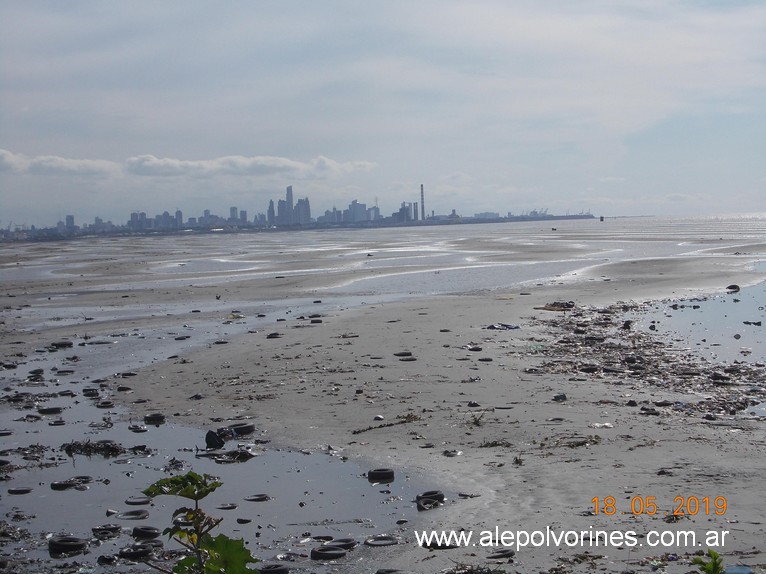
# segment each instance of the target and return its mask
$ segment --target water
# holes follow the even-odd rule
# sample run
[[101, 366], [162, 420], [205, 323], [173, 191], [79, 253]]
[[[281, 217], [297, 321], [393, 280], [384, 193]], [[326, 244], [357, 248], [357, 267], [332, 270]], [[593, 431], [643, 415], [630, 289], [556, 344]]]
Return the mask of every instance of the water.
[[[0, 253], [0, 284], [7, 295], [2, 317], [12, 329], [2, 336], [3, 360], [9, 363], [20, 350], [28, 355], [20, 369], [0, 371], [4, 391], [52, 392], [69, 389], [78, 392], [97, 378], [107, 378], [253, 330], [268, 330], [277, 320], [312, 313], [337, 313], [349, 307], [444, 294], [492, 292], [550, 283], [588, 281], [615, 263], [651, 258], [729, 258], [734, 252], [745, 252], [766, 238], [766, 218], [731, 218], [699, 220], [632, 219], [624, 220], [540, 222], [368, 230], [95, 239], [65, 243], [14, 245]], [[342, 459], [342, 453], [304, 453], [255, 446], [258, 456], [244, 463], [221, 465], [195, 456], [194, 449], [204, 445], [204, 431], [175, 425], [152, 427], [144, 434], [132, 434], [118, 412], [108, 413], [80, 397], [49, 399], [64, 406], [65, 426], [49, 426], [46, 418], [33, 422], [14, 420], [26, 414], [2, 403], [2, 425], [14, 433], [0, 439], [0, 448], [6, 451], [39, 443], [58, 447], [67, 441], [112, 439], [128, 446], [145, 443], [153, 449], [152, 456], [69, 458], [61, 452], [46, 451], [47, 469], [12, 452], [1, 457], [27, 467], [13, 472], [3, 486], [1, 502], [7, 519], [17, 512], [31, 516], [16, 523], [32, 532], [61, 533], [89, 537], [89, 527], [116, 520], [106, 517], [106, 509], [127, 510], [124, 501], [167, 473], [162, 469], [172, 458], [182, 460], [184, 467], [220, 476], [225, 486], [203, 503], [213, 514], [226, 517], [221, 531], [245, 539], [258, 557], [269, 559], [286, 552], [306, 553], [314, 543], [307, 534], [362, 538], [373, 534], [397, 531], [396, 520], [415, 520], [414, 495], [437, 487], [422, 477], [407, 478], [404, 470], [390, 487], [369, 484], [362, 476], [368, 468]], [[762, 327], [743, 323], [762, 321], [766, 289], [761, 285], [673, 307], [666, 302], [639, 318], [645, 329], [655, 320], [656, 332], [715, 361], [762, 360], [765, 351]], [[49, 342], [63, 336], [74, 339], [74, 350], [55, 353], [12, 342], [33, 339]], [[52, 491], [49, 482], [87, 474], [95, 479], [87, 491]], [[177, 501], [167, 498], [150, 507], [149, 524], [164, 527]], [[133, 523], [124, 521], [125, 532], [117, 540], [92, 549], [86, 563], [127, 544]], [[6, 546], [4, 551], [41, 559], [47, 555], [45, 542], [41, 539], [27, 552], [28, 543]], [[35, 366], [46, 371], [44, 386], [31, 386], [22, 380]], [[24, 484], [34, 487], [30, 494], [9, 496], [7, 488]], [[267, 503], [246, 502], [244, 497], [262, 492], [271, 495]], [[115, 424], [101, 430], [89, 426], [108, 415]], [[73, 368], [73, 375], [57, 375], [53, 368]], [[235, 510], [216, 510], [222, 503], [237, 503]], [[64, 357], [74, 354], [79, 360], [68, 365]], [[245, 318], [228, 318], [235, 309]], [[102, 340], [106, 345], [76, 345]], [[240, 525], [236, 518], [253, 520]]]
[[674, 347], [686, 348], [713, 363], [728, 363], [739, 361], [754, 363], [763, 363], [766, 356], [766, 282], [745, 288], [736, 293], [723, 293], [709, 297], [667, 301], [652, 306], [650, 311], [641, 314], [637, 326], [647, 331], [653, 326], [652, 332], [671, 342]]
[[[91, 527], [113, 522], [123, 527], [120, 537], [91, 547], [89, 553], [76, 559], [93, 566], [100, 555], [114, 555], [133, 542], [130, 533], [135, 525], [148, 525], [163, 528], [171, 525], [172, 511], [187, 501], [166, 496], [156, 498], [151, 506], [133, 506], [126, 503], [129, 498], [143, 496], [141, 491], [156, 480], [189, 470], [218, 477], [225, 484], [200, 504], [212, 515], [225, 518], [218, 531], [235, 538], [242, 538], [256, 556], [266, 561], [277, 561], [287, 554], [296, 554], [298, 562], [306, 562], [311, 548], [319, 544], [312, 536], [352, 537], [360, 541], [377, 534], [395, 534], [401, 530], [396, 521], [413, 521], [417, 512], [413, 501], [417, 493], [430, 489], [423, 477], [410, 477], [398, 469], [394, 483], [372, 484], [364, 477], [369, 467], [343, 459], [342, 452], [307, 453], [290, 450], [272, 450], [243, 438], [227, 442], [225, 450], [247, 449], [258, 455], [246, 462], [219, 464], [209, 458], [196, 456], [198, 447], [204, 449], [204, 431], [173, 424], [150, 426], [145, 434], [129, 432], [130, 421], [119, 420], [119, 412], [100, 410], [80, 396], [51, 398], [44, 404], [65, 406], [62, 415], [45, 416], [36, 421], [20, 420], [35, 410], [15, 410], [3, 405], [3, 426], [14, 433], [0, 438], [3, 459], [17, 467], [3, 484], [2, 496], [5, 518], [23, 517], [13, 523], [39, 535], [32, 541], [6, 544], [2, 553], [37, 560], [49, 559], [45, 534], [68, 534], [91, 540]], [[112, 440], [128, 448], [144, 444], [152, 450], [150, 455], [128, 453], [115, 457], [67, 455], [59, 447], [75, 440], [81, 443]], [[92, 476], [87, 490], [53, 491], [49, 484], [78, 476]], [[150, 517], [140, 521], [124, 520], [108, 515], [110, 510], [121, 512], [147, 508]], [[25, 455], [33, 445], [52, 445], [39, 460], [31, 461]], [[12, 495], [10, 491], [23, 485], [33, 488], [28, 494]], [[114, 421], [110, 428], [95, 428], [90, 425], [103, 423], [104, 416]], [[267, 494], [267, 501], [247, 501], [248, 496]], [[65, 419], [64, 426], [49, 426], [50, 420]], [[26, 390], [38, 392], [53, 390], [53, 385]], [[221, 505], [235, 504], [235, 509], [223, 510]]]

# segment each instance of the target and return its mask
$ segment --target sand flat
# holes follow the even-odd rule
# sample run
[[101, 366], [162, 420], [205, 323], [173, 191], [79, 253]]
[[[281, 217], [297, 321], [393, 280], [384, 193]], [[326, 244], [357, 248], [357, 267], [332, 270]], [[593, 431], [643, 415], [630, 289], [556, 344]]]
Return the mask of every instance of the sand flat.
[[[652, 560], [662, 560], [666, 572], [689, 572], [688, 554], [708, 547], [648, 547], [645, 536], [652, 530], [731, 531], [722, 552], [730, 563], [763, 564], [765, 504], [762, 495], [766, 439], [764, 421], [725, 409], [744, 388], [715, 385], [708, 375], [723, 369], [624, 326], [623, 313], [645, 301], [720, 292], [728, 284], [751, 285], [764, 279], [756, 264], [764, 255], [763, 243], [750, 235], [699, 226], [676, 233], [662, 224], [643, 235], [641, 225], [620, 230], [558, 224], [556, 233], [539, 226], [468, 226], [468, 237], [390, 230], [381, 235], [312, 233], [280, 243], [276, 233], [261, 243], [258, 237], [162, 238], [19, 246], [17, 258], [5, 253], [1, 279], [5, 296], [1, 345], [5, 362], [21, 347], [68, 337], [140, 333], [150, 344], [125, 353], [104, 371], [135, 371], [126, 405], [138, 413], [162, 410], [185, 424], [206, 428], [215, 420], [249, 417], [277, 444], [313, 450], [338, 447], [348, 456], [372, 465], [423, 473], [449, 495], [446, 505], [418, 515], [421, 523], [401, 529], [405, 544], [364, 554], [364, 572], [386, 567], [438, 573], [460, 563], [481, 564], [501, 546], [429, 550], [417, 547], [412, 529], [482, 530], [634, 531], [643, 547], [540, 546], [520, 549], [508, 572], [650, 571]], [[727, 513], [708, 512], [666, 523], [664, 515], [690, 497], [727, 498]], [[529, 261], [550, 263], [560, 273], [496, 285], [503, 277], [480, 278], [487, 266], [521, 278]], [[459, 267], [461, 285], [474, 274], [474, 288], [453, 290], [439, 279]], [[763, 364], [741, 374], [749, 386], [764, 390]], [[426, 244], [439, 256], [402, 259]], [[649, 498], [658, 505], [658, 514], [634, 513]], [[648, 371], [631, 370], [628, 356], [652, 363]], [[684, 378], [670, 369], [680, 363], [700, 374]], [[615, 498], [617, 513], [605, 515], [602, 501]], [[655, 404], [661, 401], [694, 405], [685, 411]], [[236, 262], [227, 268], [198, 261], [228, 259]], [[348, 288], [377, 280], [375, 290]], [[572, 301], [575, 307], [558, 309], [546, 304]], [[194, 258], [198, 263], [188, 272], [180, 263]], [[501, 323], [519, 328], [487, 329]], [[386, 256], [390, 262], [367, 265]], [[411, 351], [410, 361], [396, 354]]]

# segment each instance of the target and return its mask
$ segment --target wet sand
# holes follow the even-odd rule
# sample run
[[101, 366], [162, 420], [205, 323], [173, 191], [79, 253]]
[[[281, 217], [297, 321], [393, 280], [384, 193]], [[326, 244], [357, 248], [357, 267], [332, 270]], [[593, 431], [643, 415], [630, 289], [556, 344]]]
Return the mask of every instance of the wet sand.
[[[748, 405], [764, 399], [764, 366], [715, 366], [650, 334], [625, 327], [623, 312], [641, 312], [640, 302], [723, 292], [728, 284], [751, 285], [764, 279], [752, 264], [765, 256], [765, 245], [749, 238], [703, 238], [683, 253], [664, 255], [673, 235], [646, 241], [650, 257], [610, 260], [608, 233], [598, 237], [606, 246], [594, 251], [584, 235], [537, 241], [466, 239], [460, 248], [492, 263], [578, 260], [574, 270], [560, 263], [561, 274], [513, 285], [426, 296], [363, 287], [366, 280], [394, 282], [401, 271], [432, 274], [431, 282], [465, 267], [459, 258], [428, 258], [414, 249], [411, 259], [374, 267], [367, 263], [383, 256], [384, 246], [355, 235], [353, 248], [335, 242], [316, 254], [284, 246], [279, 265], [250, 261], [227, 273], [184, 270], [203, 244], [173, 242], [173, 254], [140, 242], [126, 264], [127, 241], [109, 240], [80, 267], [35, 274], [35, 262], [78, 256], [79, 244], [27, 246], [17, 254], [24, 275], [3, 274], [2, 361], [24, 363], [18, 353], [57, 340], [86, 334], [95, 339], [142, 333], [135, 347], [117, 345], [103, 361], [103, 378], [130, 369], [132, 392], [118, 396], [137, 416], [160, 410], [177, 422], [205, 429], [227, 420], [249, 419], [277, 445], [320, 451], [330, 446], [372, 468], [385, 467], [421, 473], [449, 495], [444, 506], [418, 514], [418, 523], [401, 530], [402, 545], [363, 553], [340, 569], [358, 573], [390, 568], [437, 573], [461, 564], [495, 564], [512, 572], [650, 571], [659, 559], [667, 572], [689, 572], [689, 554], [706, 547], [543, 547], [520, 549], [513, 561], [488, 559], [500, 546], [431, 550], [418, 547], [412, 529], [529, 531], [542, 529], [636, 531], [640, 538], [652, 530], [731, 531], [722, 550], [728, 564], [763, 565], [766, 507], [762, 494], [766, 440], [764, 420], [748, 415]], [[700, 513], [666, 523], [677, 497], [726, 497], [726, 514]], [[654, 516], [635, 515], [629, 505], [643, 502], [653, 496], [660, 511]], [[614, 496], [618, 513], [604, 515], [603, 499]], [[15, 264], [13, 253], [4, 252], [3, 264]], [[487, 329], [501, 323], [519, 328]], [[575, 307], [548, 304], [572, 301]], [[596, 516], [594, 497], [602, 507]]]

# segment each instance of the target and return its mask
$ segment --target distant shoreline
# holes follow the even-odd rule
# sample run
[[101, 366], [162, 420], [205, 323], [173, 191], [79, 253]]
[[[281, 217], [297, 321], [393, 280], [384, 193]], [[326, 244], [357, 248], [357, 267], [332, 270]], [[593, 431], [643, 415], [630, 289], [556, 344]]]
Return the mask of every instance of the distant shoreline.
[[575, 220], [595, 220], [596, 216], [590, 213], [563, 215], [544, 214], [538, 215], [517, 215], [495, 218], [465, 218], [461, 217], [402, 222], [374, 221], [339, 223], [313, 223], [309, 224], [271, 227], [258, 226], [252, 224], [244, 225], [187, 227], [176, 229], [148, 229], [140, 230], [128, 229], [124, 226], [100, 232], [84, 231], [76, 231], [69, 233], [62, 233], [55, 228], [47, 228], [23, 231], [0, 235], [0, 242], [35, 242], [64, 241], [92, 237], [117, 237], [132, 236], [219, 233], [252, 233], [338, 229], [369, 229], [453, 225]]

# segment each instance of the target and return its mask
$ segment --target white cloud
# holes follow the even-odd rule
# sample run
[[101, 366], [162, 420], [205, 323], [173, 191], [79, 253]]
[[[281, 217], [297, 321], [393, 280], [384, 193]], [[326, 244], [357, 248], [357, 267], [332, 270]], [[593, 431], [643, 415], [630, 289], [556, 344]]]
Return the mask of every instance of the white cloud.
[[369, 171], [375, 167], [375, 163], [363, 161], [339, 162], [323, 156], [319, 156], [307, 162], [298, 161], [283, 157], [267, 156], [246, 157], [242, 156], [228, 156], [207, 160], [185, 160], [169, 158], [157, 158], [151, 154], [128, 158], [125, 163], [126, 169], [129, 173], [144, 176], [169, 176], [210, 177], [220, 175], [251, 176], [267, 176], [277, 174], [303, 179], [314, 178], [329, 178], [357, 171]]
[[4, 149], [0, 149], [0, 171], [14, 171], [16, 172], [25, 170], [29, 163], [29, 160], [24, 156], [20, 154], [16, 154]]
[[22, 154], [17, 154], [4, 149], [0, 149], [0, 171], [10, 171], [40, 175], [53, 176], [66, 175], [103, 176], [118, 173], [121, 168], [119, 164], [106, 160], [94, 159], [72, 159], [49, 155], [44, 156], [28, 157]]
[[27, 169], [31, 173], [45, 175], [68, 175], [101, 176], [109, 175], [117, 173], [120, 169], [119, 164], [106, 160], [72, 159], [55, 156], [38, 156], [31, 160]]
[[149, 154], [128, 158], [122, 163], [99, 159], [73, 159], [50, 155], [29, 157], [0, 148], [0, 171], [8, 171], [39, 175], [69, 175], [100, 176], [121, 173], [140, 176], [179, 176], [197, 178], [209, 178], [217, 176], [259, 176], [282, 175], [288, 178], [305, 179], [329, 179], [356, 172], [367, 172], [377, 167], [373, 162], [363, 161], [339, 162], [322, 155], [305, 162], [274, 156], [227, 156], [204, 160], [186, 160], [170, 158], [158, 158]]

